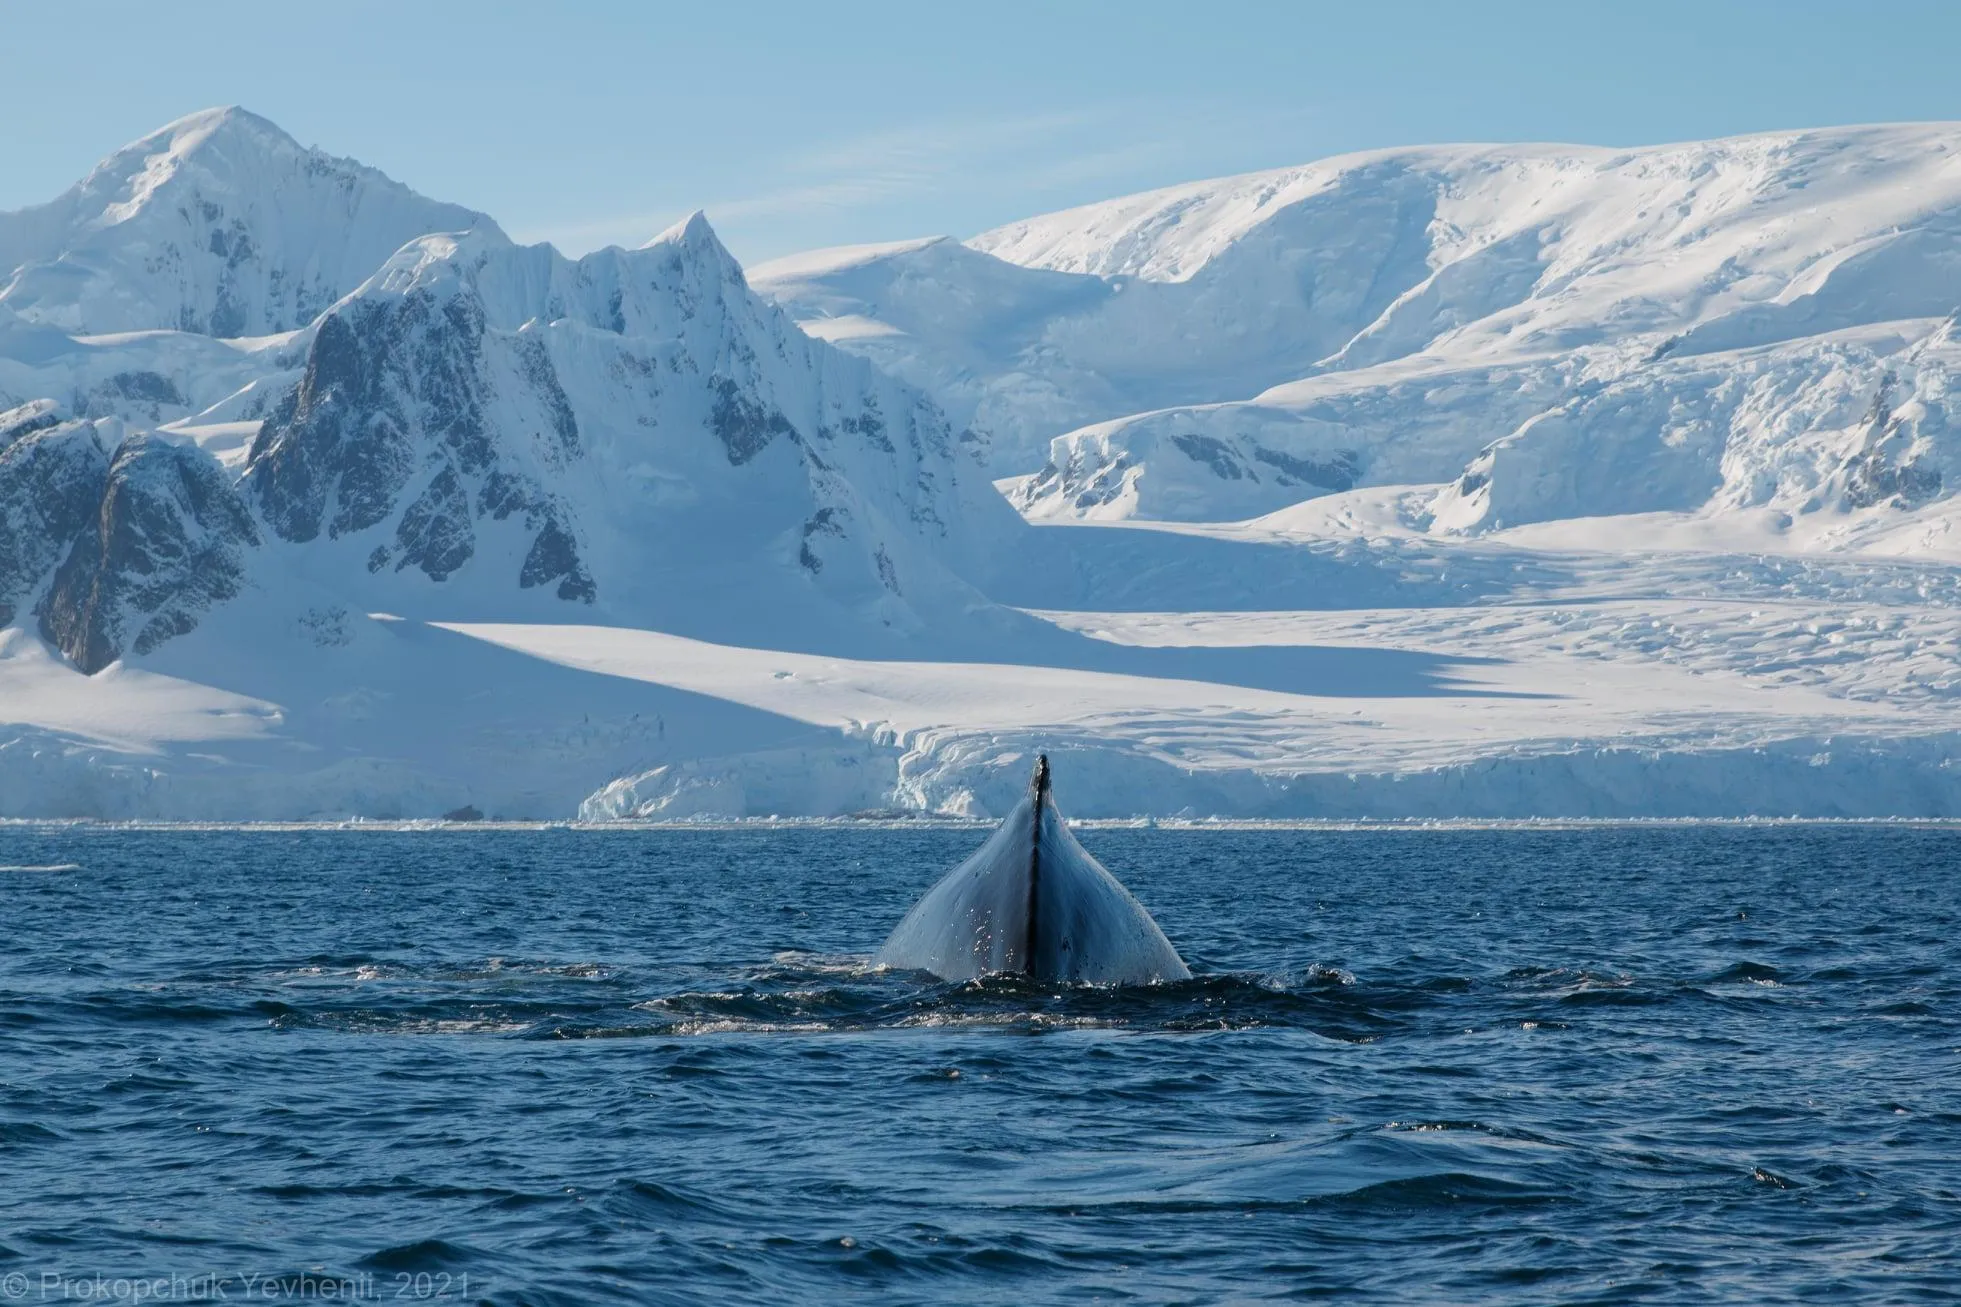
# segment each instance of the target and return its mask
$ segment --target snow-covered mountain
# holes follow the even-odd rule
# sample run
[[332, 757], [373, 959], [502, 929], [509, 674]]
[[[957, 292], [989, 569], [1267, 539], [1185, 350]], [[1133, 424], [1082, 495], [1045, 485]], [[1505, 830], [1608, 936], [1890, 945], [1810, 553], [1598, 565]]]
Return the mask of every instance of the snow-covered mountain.
[[[593, 615], [737, 637], [792, 631], [805, 643], [874, 647], [990, 608], [961, 576], [1024, 529], [936, 407], [916, 391], [807, 336], [748, 289], [741, 270], [699, 214], [634, 251], [608, 249], [573, 263], [547, 247], [519, 247], [477, 215], [426, 201], [364, 169], [300, 150], [269, 124], [235, 110], [187, 118], [115, 155], [55, 208], [87, 212], [92, 198], [122, 196], [114, 223], [67, 222], [62, 231], [85, 230], [93, 288], [67, 307], [189, 322], [217, 303], [239, 308], [249, 329], [284, 328], [382, 239], [395, 240], [352, 286], [284, 335], [224, 343], [184, 329], [77, 338], [46, 298], [0, 312], [0, 378], [35, 395], [0, 417], [0, 621], [34, 619], [38, 633], [88, 674], [192, 632], [212, 607], [232, 600], [279, 609], [305, 594], [311, 607], [448, 617]], [[220, 265], [153, 253], [170, 221], [202, 219], [196, 197], [223, 194], [238, 202], [224, 229], [238, 239], [217, 283], [132, 275], [138, 264], [194, 274]], [[270, 250], [302, 256], [307, 289], [279, 298], [296, 284]], [[12, 217], [14, 232], [55, 225], [43, 209]], [[42, 285], [31, 262], [10, 285]], [[416, 234], [461, 219], [468, 231]]]
[[957, 565], [1022, 530], [936, 407], [918, 393], [806, 335], [747, 289], [741, 270], [698, 214], [638, 250], [606, 249], [573, 263], [546, 247], [517, 247], [492, 232], [412, 241], [314, 327], [302, 377], [261, 426], [245, 460], [242, 486], [271, 530], [317, 575], [343, 575], [399, 612], [506, 612], [530, 590], [623, 619], [712, 626], [722, 635], [782, 630], [782, 623], [904, 632], [984, 602], [954, 575]]
[[0, 817], [645, 816], [999, 811], [1037, 747], [1054, 752], [1085, 815], [1605, 815], [1777, 813], [1959, 815], [1961, 471], [1950, 426], [1961, 284], [1961, 128], [1937, 125], [1807, 132], [1638, 150], [1475, 146], [1389, 151], [1137, 196], [954, 240], [817, 252], [744, 275], [699, 214], [640, 248], [566, 259], [230, 111], [190, 117], [119, 153], [57, 203], [0, 220]]
[[[50, 541], [73, 540], [39, 604], [42, 633], [87, 672], [191, 630], [202, 610], [237, 593], [249, 575], [271, 603], [296, 574], [363, 604], [421, 616], [556, 615], [566, 604], [624, 619], [751, 636], [793, 619], [806, 641], [904, 632], [986, 606], [953, 566], [1022, 530], [929, 400], [805, 335], [747, 290], [740, 270], [699, 215], [636, 251], [608, 250], [574, 263], [545, 247], [519, 248], [494, 231], [423, 237], [407, 245], [310, 328], [300, 375], [257, 428], [238, 474], [194, 442], [201, 427], [123, 437], [120, 419], [62, 421], [46, 399], [8, 415], [17, 448], [0, 451], [0, 503], [29, 521], [5, 590], [25, 596], [48, 570]], [[79, 522], [44, 503], [54, 450], [71, 472], [54, 504], [94, 503]], [[746, 601], [703, 603], [718, 586]], [[257, 522], [279, 547], [261, 550]]]
[[[1891, 467], [1912, 465], [1903, 502], [1927, 498], [1956, 457], [1944, 444], [1946, 318], [1961, 306], [1961, 127], [1936, 124], [1808, 131], [1620, 151], [1562, 146], [1466, 146], [1370, 152], [1297, 168], [1182, 186], [1017, 223], [973, 238], [957, 258], [940, 242], [806, 256], [758, 269], [757, 279], [812, 328], [922, 384], [994, 434], [1001, 472], [1028, 473], [1016, 501], [1035, 517], [1219, 520], [1249, 517], [1352, 486], [1491, 481], [1486, 511], [1440, 500], [1438, 529], [1667, 508], [1835, 504], [1830, 483], [1862, 455], [1859, 419], [1890, 385]], [[1014, 323], [994, 358], [964, 348], [961, 333], [996, 313]], [[1020, 276], [1074, 279], [1074, 289], [1036, 302], [1021, 289]], [[1566, 443], [1538, 472], [1524, 458], [1558, 431]], [[1893, 498], [1854, 490], [1852, 503]]]
[[26, 320], [83, 336], [167, 328], [220, 337], [259, 336], [301, 328], [363, 281], [406, 240], [432, 231], [497, 230], [488, 217], [459, 206], [428, 200], [373, 169], [302, 146], [271, 123], [236, 107], [190, 114], [113, 153], [65, 194], [42, 206], [0, 215], [0, 304]]

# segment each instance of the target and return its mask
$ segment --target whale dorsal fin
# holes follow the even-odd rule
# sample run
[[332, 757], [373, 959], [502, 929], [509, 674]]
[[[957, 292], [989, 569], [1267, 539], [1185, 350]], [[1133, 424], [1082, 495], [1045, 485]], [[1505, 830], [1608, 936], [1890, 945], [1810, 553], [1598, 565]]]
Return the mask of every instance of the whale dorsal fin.
[[881, 965], [929, 972], [946, 980], [963, 980], [992, 973], [1018, 973], [1042, 982], [1136, 983], [1188, 979], [1191, 973], [1142, 905], [1074, 839], [1051, 794], [1048, 758], [1038, 757], [1029, 790], [983, 845], [924, 894], [892, 932], [876, 959]]

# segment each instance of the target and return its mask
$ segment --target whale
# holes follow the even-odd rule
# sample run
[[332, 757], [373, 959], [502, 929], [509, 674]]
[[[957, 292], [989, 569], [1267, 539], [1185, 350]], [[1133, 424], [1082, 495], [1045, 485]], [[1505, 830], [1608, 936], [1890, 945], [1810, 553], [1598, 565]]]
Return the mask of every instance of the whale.
[[1027, 793], [978, 850], [928, 889], [893, 930], [873, 960], [876, 966], [927, 973], [944, 981], [962, 981], [993, 974], [1020, 974], [1036, 981], [1128, 985], [1190, 979], [1190, 971], [1152, 916], [1121, 883], [1077, 842], [1053, 799], [1048, 756], [1040, 755]]

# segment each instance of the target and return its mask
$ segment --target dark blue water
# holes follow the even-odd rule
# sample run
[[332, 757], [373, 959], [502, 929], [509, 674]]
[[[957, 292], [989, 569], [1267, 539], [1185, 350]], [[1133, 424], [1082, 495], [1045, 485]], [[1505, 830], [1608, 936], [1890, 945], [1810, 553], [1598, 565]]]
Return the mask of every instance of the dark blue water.
[[974, 830], [153, 832], [18, 827], [0, 830], [0, 864], [77, 864], [77, 870], [0, 873], [0, 1299], [321, 1298], [498, 1302], [1207, 1302], [1310, 1298], [1464, 1302], [1955, 1301], [1961, 1286], [1961, 832], [1935, 829], [1751, 828], [1302, 832], [1085, 831], [1082, 837], [1149, 905], [1201, 978], [1143, 992], [1062, 991], [1009, 980], [951, 987], [866, 971], [861, 962], [918, 892], [980, 839]]

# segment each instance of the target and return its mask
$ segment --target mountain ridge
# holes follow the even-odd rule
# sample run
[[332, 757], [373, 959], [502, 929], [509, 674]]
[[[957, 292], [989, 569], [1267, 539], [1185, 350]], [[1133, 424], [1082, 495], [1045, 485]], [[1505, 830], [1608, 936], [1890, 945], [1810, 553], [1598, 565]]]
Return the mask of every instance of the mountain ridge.
[[0, 267], [10, 279], [0, 287], [0, 303], [28, 319], [82, 335], [172, 328], [223, 337], [265, 335], [298, 329], [351, 289], [406, 240], [428, 232], [496, 226], [485, 214], [426, 199], [373, 168], [302, 146], [270, 121], [234, 106], [190, 113], [111, 154], [68, 191], [46, 204], [0, 215]]
[[[1785, 389], [1821, 392], [1842, 372], [1870, 404], [1896, 355], [1923, 380], [1904, 418], [1910, 452], [1885, 475], [1925, 490], [1961, 471], [1945, 439], [1945, 354], [1918, 346], [1961, 305], [1961, 125], [1941, 122], [1792, 131], [1640, 148], [1482, 145], [1381, 150], [1144, 193], [1009, 224], [966, 242], [1001, 266], [963, 271], [921, 265], [935, 245], [898, 245], [845, 264], [812, 255], [756, 278], [813, 329], [917, 382], [994, 434], [1021, 509], [1043, 519], [1227, 520], [1268, 514], [1312, 495], [1375, 485], [1499, 479], [1513, 510], [1467, 511], [1440, 492], [1428, 525], [1452, 531], [1589, 513], [1698, 508], [1686, 495], [1630, 497], [1610, 483], [1596, 502], [1522, 485], [1517, 455], [1475, 468], [1487, 448], [1565, 406], [1586, 419], [1586, 441], [1665, 479], [1727, 488], [1712, 506], [1816, 499], [1811, 490], [1749, 492], [1752, 470], [1715, 476], [1716, 463], [1767, 468], [1797, 431], [1773, 430], [1761, 405], [1734, 409], [1727, 399], [1766, 348], [1792, 376]], [[973, 321], [996, 281], [1024, 274], [1079, 278], [1110, 292], [1020, 322], [1015, 353], [985, 359], [942, 325]], [[1625, 397], [1651, 392], [1683, 463], [1653, 462], [1641, 446], [1653, 427], [1618, 427], [1588, 396], [1598, 386]], [[1674, 407], [1731, 430], [1713, 443], [1665, 419]], [[1809, 410], [1823, 432], [1847, 428], [1836, 402]], [[1824, 454], [1817, 487], [1848, 454]]]

